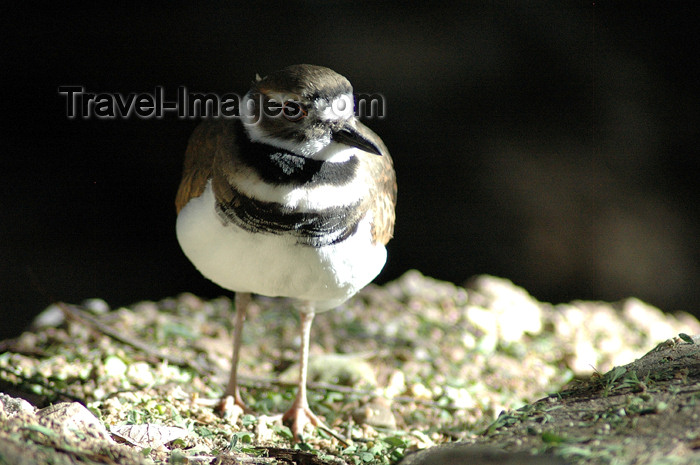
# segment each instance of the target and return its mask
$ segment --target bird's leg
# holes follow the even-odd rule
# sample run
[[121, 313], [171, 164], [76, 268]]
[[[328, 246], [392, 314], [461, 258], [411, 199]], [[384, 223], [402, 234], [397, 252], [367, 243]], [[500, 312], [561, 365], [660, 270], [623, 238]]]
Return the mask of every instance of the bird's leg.
[[301, 342], [300, 369], [299, 373], [298, 390], [296, 397], [291, 407], [282, 417], [283, 423], [289, 425], [296, 441], [300, 439], [306, 425], [310, 423], [315, 426], [325, 426], [323, 422], [311, 411], [308, 404], [306, 387], [310, 332], [314, 316], [314, 308], [309, 304], [306, 308], [301, 309], [300, 315], [301, 323]]
[[241, 336], [248, 306], [251, 300], [251, 293], [236, 292], [235, 297], [236, 316], [233, 337], [233, 351], [229, 379], [227, 387], [217, 409], [221, 414], [226, 414], [227, 410], [231, 407], [231, 403], [237, 405], [245, 411], [249, 411], [242, 399], [238, 383], [237, 374], [237, 369], [241, 344], [242, 341]]

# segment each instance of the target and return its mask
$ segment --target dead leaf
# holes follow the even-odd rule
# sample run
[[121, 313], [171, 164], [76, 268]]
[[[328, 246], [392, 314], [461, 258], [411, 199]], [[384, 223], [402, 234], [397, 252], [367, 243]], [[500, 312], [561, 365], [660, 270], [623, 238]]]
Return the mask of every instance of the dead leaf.
[[131, 444], [139, 447], [155, 449], [165, 444], [188, 435], [188, 431], [182, 428], [153, 424], [144, 424], [142, 425], [119, 425], [111, 427], [110, 432], [115, 436]]

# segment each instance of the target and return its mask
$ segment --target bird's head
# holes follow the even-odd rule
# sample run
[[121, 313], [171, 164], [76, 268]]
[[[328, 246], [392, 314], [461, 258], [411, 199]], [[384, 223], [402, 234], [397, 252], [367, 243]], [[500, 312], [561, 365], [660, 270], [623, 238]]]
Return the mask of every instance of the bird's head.
[[352, 86], [346, 78], [326, 67], [301, 64], [290, 66], [261, 78], [257, 77], [245, 98], [243, 107], [246, 114], [244, 122], [248, 134], [253, 141], [269, 144], [305, 157], [332, 161], [336, 158], [343, 158], [341, 153], [352, 147], [381, 156], [382, 150], [355, 116]]

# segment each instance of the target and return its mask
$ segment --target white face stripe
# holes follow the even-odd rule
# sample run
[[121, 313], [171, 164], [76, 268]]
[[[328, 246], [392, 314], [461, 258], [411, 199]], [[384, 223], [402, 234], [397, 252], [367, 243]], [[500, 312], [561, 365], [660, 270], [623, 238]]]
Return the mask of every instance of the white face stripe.
[[[243, 99], [242, 110], [244, 128], [252, 141], [267, 144], [308, 158], [332, 162], [343, 162], [349, 159], [355, 149], [342, 144], [333, 143], [330, 134], [318, 139], [309, 140], [302, 142], [272, 137], [264, 130], [258, 122], [249, 123], [246, 118], [250, 116], [249, 110], [253, 107], [249, 105], [250, 97], [248, 93]], [[352, 94], [344, 93], [332, 100], [330, 104], [325, 99], [314, 102], [315, 110], [323, 121], [332, 121], [349, 120], [354, 118], [354, 102]], [[287, 95], [275, 93], [275, 97], [287, 97]]]
[[293, 94], [288, 94], [280, 92], [273, 91], [269, 91], [265, 93], [267, 97], [276, 102], [282, 104], [289, 100], [300, 101], [300, 96]]
[[321, 139], [308, 140], [304, 142], [299, 142], [292, 140], [287, 140], [269, 136], [267, 132], [262, 129], [260, 124], [250, 124], [244, 123], [244, 128], [252, 141], [262, 143], [288, 151], [295, 154], [310, 158], [315, 158], [314, 155], [331, 143], [331, 139], [329, 135]]
[[348, 93], [343, 93], [329, 102], [323, 100], [315, 101], [313, 104], [320, 117], [324, 121], [335, 121], [351, 119], [354, 115], [354, 100], [352, 95]]
[[[255, 121], [251, 114], [255, 104], [250, 97], [250, 92], [243, 98], [241, 108], [242, 120], [245, 130], [251, 141], [267, 144], [290, 152], [299, 155], [307, 157], [311, 157], [328, 145], [331, 141], [330, 135], [324, 138], [304, 142], [300, 142], [272, 137], [261, 127], [260, 121]], [[279, 94], [275, 94], [275, 98], [285, 95]]]

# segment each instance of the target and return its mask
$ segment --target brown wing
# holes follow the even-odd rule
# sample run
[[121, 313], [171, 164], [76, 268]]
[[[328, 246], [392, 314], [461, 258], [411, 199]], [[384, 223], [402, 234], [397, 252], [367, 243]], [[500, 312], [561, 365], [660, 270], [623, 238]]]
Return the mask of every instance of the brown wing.
[[392, 159], [387, 148], [379, 136], [362, 124], [358, 123], [358, 128], [363, 135], [371, 140], [381, 149], [382, 155], [378, 156], [369, 154], [364, 158], [370, 178], [376, 182], [375, 187], [370, 193], [373, 203], [373, 209], [374, 217], [372, 227], [372, 234], [374, 241], [385, 245], [393, 236], [395, 217], [395, 208], [397, 197], [397, 183]]
[[176, 212], [180, 212], [190, 199], [200, 196], [204, 191], [207, 182], [212, 176], [212, 168], [220, 138], [225, 134], [225, 120], [205, 120], [195, 129], [190, 138], [185, 156], [183, 175], [175, 200]]
[[397, 185], [392, 160], [387, 150], [382, 156], [382, 167], [376, 171], [375, 180], [376, 178], [378, 183], [375, 195], [376, 201], [376, 208], [372, 231], [374, 240], [382, 244], [386, 244], [393, 236], [395, 217], [395, 209], [397, 193]]

